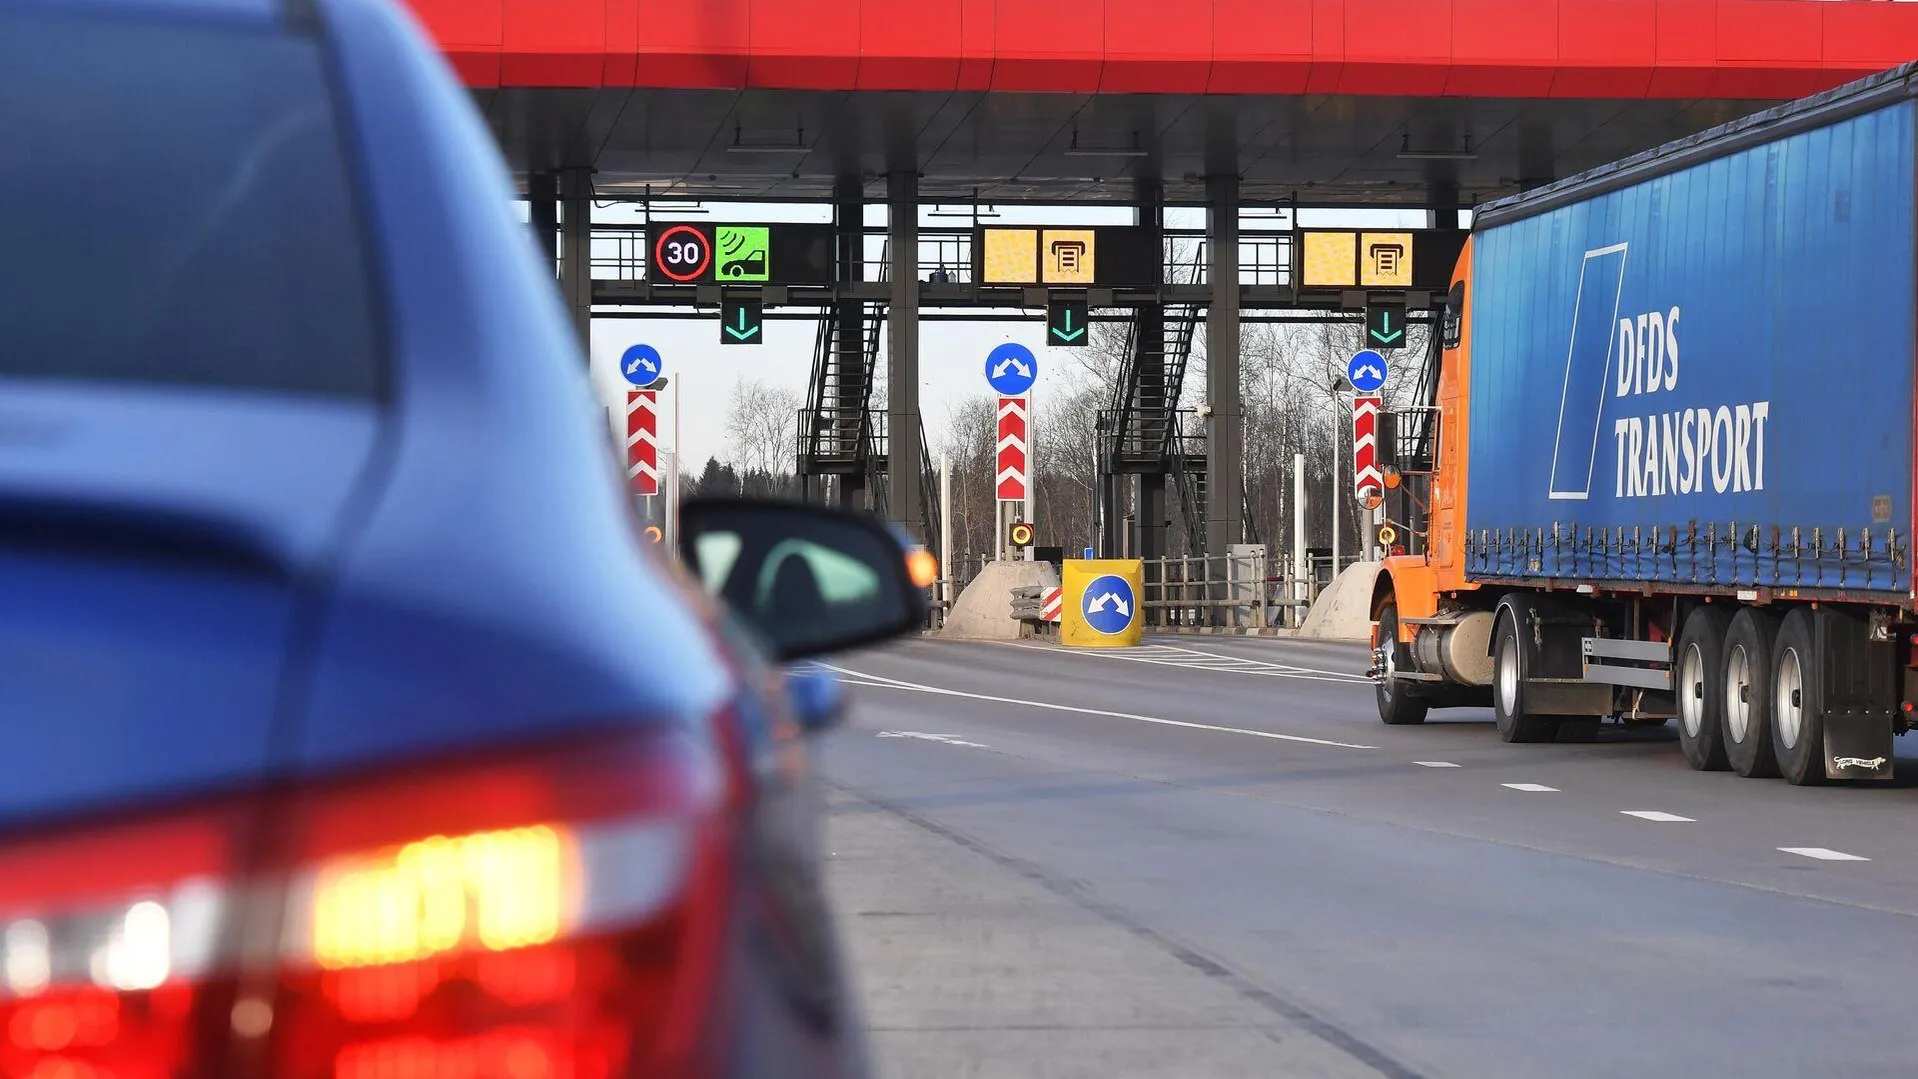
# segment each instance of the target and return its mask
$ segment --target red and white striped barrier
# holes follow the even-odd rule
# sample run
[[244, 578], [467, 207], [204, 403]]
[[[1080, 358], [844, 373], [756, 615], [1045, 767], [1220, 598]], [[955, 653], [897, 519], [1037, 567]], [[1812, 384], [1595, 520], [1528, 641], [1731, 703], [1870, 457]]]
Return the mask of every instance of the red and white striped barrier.
[[1027, 496], [1029, 478], [1028, 455], [1028, 399], [1024, 396], [999, 398], [996, 484], [997, 498], [1001, 501], [1023, 502]]
[[1041, 613], [1042, 620], [1058, 624], [1062, 620], [1063, 590], [1059, 588], [1049, 588], [1043, 594]]
[[1383, 494], [1383, 473], [1377, 464], [1377, 417], [1381, 407], [1381, 398], [1376, 395], [1361, 395], [1354, 398], [1354, 440], [1355, 494], [1362, 499], [1369, 494]]
[[627, 411], [627, 473], [635, 494], [648, 496], [659, 494], [659, 480], [657, 426], [657, 390], [634, 390], [628, 392]]

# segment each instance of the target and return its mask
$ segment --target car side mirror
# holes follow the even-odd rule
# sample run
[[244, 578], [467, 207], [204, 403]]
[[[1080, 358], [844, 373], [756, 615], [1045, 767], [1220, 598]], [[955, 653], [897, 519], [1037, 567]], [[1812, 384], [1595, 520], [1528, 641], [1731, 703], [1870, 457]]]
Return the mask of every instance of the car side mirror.
[[787, 661], [835, 652], [889, 639], [925, 625], [928, 612], [923, 582], [915, 581], [914, 562], [905, 545], [880, 521], [839, 510], [799, 503], [749, 499], [691, 499], [680, 505], [679, 554], [710, 593], [723, 601], [771, 642], [779, 659]]

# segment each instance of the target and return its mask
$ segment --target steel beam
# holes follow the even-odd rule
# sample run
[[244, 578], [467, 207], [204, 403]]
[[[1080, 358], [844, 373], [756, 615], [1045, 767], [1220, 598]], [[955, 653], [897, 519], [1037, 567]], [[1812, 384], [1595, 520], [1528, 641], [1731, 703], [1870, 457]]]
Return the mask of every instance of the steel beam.
[[[836, 419], [854, 415], [869, 404], [866, 385], [864, 302], [843, 296], [832, 305], [831, 316], [835, 322], [833, 344], [836, 356], [830, 358], [839, 375], [829, 407], [836, 409]], [[835, 183], [834, 199], [837, 251], [834, 280], [839, 285], [856, 286], [863, 278], [864, 233], [864, 187], [857, 176], [842, 177]], [[866, 472], [863, 468], [839, 477], [835, 485], [837, 503], [843, 507], [870, 509]], [[858, 371], [859, 378], [848, 382], [846, 375]]]
[[559, 177], [561, 219], [559, 278], [562, 295], [571, 316], [584, 354], [590, 349], [590, 327], [593, 292], [591, 272], [591, 252], [592, 168], [573, 167], [562, 170]]
[[557, 273], [557, 256], [556, 241], [559, 224], [559, 188], [557, 175], [551, 172], [535, 172], [528, 176], [528, 198], [530, 210], [530, 227], [534, 235], [535, 244], [550, 273]]
[[[1148, 566], [1168, 553], [1168, 505], [1167, 488], [1171, 480], [1172, 457], [1165, 456], [1161, 472], [1139, 474], [1136, 502], [1139, 536], [1138, 553]], [[1167, 387], [1165, 313], [1163, 303], [1151, 303], [1136, 309], [1138, 360], [1134, 374], [1139, 385], [1157, 384], [1163, 395]], [[1142, 180], [1139, 185], [1139, 199], [1135, 223], [1152, 237], [1152, 248], [1162, 253], [1154, 262], [1151, 283], [1155, 296], [1164, 283], [1165, 261], [1163, 256], [1165, 207], [1163, 184], [1156, 180]], [[1176, 423], [1177, 400], [1163, 400], [1167, 424]]]
[[1207, 178], [1208, 276], [1213, 299], [1207, 313], [1206, 364], [1208, 417], [1206, 421], [1206, 554], [1225, 555], [1243, 534], [1243, 412], [1240, 384], [1239, 182], [1236, 172], [1216, 172]]
[[918, 542], [927, 542], [921, 496], [919, 329], [920, 282], [918, 278], [918, 177], [916, 171], [894, 171], [888, 175], [888, 208], [890, 304], [887, 315], [888, 351], [888, 514]]

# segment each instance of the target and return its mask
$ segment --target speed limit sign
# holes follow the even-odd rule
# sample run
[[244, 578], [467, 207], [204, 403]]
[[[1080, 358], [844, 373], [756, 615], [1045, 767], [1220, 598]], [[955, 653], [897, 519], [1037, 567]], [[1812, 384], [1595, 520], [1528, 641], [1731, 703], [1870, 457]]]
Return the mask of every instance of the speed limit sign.
[[693, 282], [706, 274], [712, 262], [712, 245], [709, 236], [699, 227], [687, 224], [677, 224], [664, 229], [658, 236], [653, 247], [653, 266], [659, 276], [674, 282], [684, 283]]

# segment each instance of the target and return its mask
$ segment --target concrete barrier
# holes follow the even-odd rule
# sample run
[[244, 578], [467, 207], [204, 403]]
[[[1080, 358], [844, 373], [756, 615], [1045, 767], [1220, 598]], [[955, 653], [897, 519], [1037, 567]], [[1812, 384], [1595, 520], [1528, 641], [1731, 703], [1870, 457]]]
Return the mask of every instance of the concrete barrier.
[[1012, 589], [1022, 586], [1059, 587], [1059, 574], [1049, 562], [995, 562], [987, 565], [956, 597], [939, 637], [968, 640], [1020, 640], [1030, 629], [1012, 615]]
[[1297, 637], [1333, 640], [1368, 640], [1370, 636], [1372, 591], [1383, 564], [1377, 562], [1361, 562], [1349, 566], [1337, 575], [1329, 586], [1321, 592], [1298, 630]]

